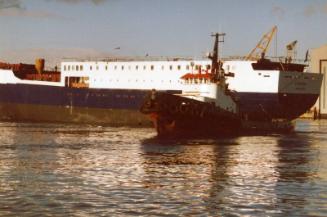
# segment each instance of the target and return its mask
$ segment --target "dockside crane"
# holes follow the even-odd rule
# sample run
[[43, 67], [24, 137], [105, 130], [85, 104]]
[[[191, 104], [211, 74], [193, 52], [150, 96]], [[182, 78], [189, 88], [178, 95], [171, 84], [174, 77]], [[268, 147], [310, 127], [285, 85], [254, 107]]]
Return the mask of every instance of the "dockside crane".
[[266, 54], [266, 52], [268, 49], [272, 39], [276, 33], [277, 31], [277, 26], [274, 26], [271, 30], [264, 35], [256, 46], [250, 53], [250, 54], [245, 57], [245, 60], [259, 60], [262, 56], [262, 55]]

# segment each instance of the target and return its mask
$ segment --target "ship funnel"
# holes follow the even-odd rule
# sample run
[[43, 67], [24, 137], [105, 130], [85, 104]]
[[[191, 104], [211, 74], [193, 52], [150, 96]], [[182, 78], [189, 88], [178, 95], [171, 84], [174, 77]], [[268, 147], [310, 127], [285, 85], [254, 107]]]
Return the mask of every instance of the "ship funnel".
[[42, 74], [44, 70], [45, 62], [45, 60], [41, 58], [37, 59], [35, 61], [35, 68], [38, 73], [38, 74]]

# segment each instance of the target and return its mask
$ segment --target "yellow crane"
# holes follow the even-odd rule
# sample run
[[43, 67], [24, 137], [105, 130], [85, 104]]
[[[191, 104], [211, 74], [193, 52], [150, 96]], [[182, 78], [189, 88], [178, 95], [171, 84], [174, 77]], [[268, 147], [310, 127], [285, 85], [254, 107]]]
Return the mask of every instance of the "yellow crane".
[[261, 58], [262, 54], [266, 54], [266, 52], [268, 49], [272, 39], [276, 33], [277, 31], [277, 26], [274, 26], [272, 29], [263, 36], [255, 48], [251, 51], [249, 55], [245, 57], [245, 60], [258, 60]]

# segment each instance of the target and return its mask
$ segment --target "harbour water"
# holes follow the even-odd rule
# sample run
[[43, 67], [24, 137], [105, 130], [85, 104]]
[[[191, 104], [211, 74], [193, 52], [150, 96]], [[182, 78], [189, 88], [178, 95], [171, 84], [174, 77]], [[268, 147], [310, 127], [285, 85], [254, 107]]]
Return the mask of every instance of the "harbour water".
[[156, 139], [154, 129], [130, 128], [118, 128], [72, 125], [23, 123], [0, 123], [0, 216], [175, 216], [327, 216], [327, 121], [298, 120], [296, 124], [295, 133], [287, 135], [243, 136], [234, 138], [162, 140]]

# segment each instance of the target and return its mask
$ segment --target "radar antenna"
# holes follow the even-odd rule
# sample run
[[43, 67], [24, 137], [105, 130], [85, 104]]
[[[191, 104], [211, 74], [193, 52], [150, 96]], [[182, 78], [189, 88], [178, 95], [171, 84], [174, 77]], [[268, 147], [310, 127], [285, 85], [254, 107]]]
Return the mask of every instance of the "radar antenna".
[[292, 42], [287, 45], [286, 48], [287, 53], [286, 54], [286, 61], [289, 63], [291, 63], [293, 59], [294, 60], [296, 57], [296, 50], [297, 40], [296, 40]]

